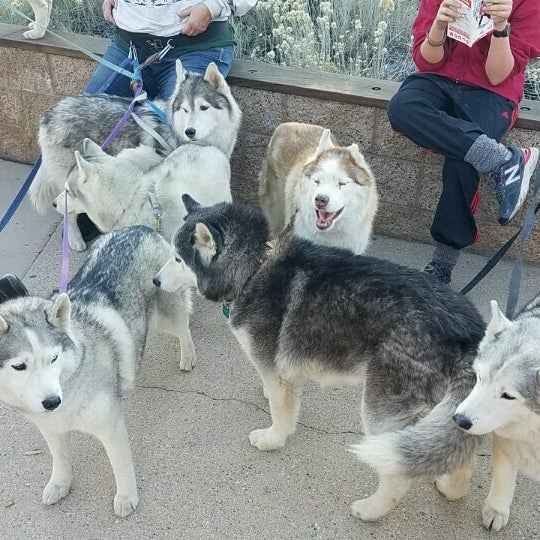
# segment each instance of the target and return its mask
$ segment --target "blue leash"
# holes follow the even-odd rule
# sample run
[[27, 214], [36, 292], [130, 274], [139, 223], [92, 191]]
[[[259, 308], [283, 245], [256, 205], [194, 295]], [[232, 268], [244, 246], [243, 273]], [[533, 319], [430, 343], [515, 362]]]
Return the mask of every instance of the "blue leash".
[[37, 159], [32, 169], [24, 183], [17, 194], [15, 198], [4, 215], [0, 221], [0, 232], [3, 230], [21, 203], [34, 179], [40, 167], [41, 163], [41, 154]]

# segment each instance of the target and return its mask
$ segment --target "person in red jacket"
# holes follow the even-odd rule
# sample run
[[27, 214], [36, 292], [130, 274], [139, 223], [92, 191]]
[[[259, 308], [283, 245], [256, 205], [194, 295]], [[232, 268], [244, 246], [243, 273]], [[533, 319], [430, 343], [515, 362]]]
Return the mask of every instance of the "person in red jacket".
[[437, 244], [432, 259], [422, 270], [441, 282], [449, 283], [461, 249], [475, 242], [478, 236], [474, 215], [479, 201], [479, 173], [485, 173], [494, 182], [499, 206], [499, 223], [504, 226], [516, 215], [526, 197], [531, 177], [537, 164], [539, 151], [535, 148], [507, 147], [499, 142], [514, 123], [523, 94], [526, 66], [530, 58], [540, 57], [540, 0], [484, 0], [484, 13], [493, 19], [494, 30], [471, 47], [447, 37], [447, 25], [459, 18], [461, 2], [457, 0], [421, 0], [419, 11], [413, 25], [413, 59], [419, 71], [406, 79], [389, 104], [388, 117], [393, 128], [424, 148], [432, 150], [445, 157], [442, 175], [443, 187], [430, 233]]

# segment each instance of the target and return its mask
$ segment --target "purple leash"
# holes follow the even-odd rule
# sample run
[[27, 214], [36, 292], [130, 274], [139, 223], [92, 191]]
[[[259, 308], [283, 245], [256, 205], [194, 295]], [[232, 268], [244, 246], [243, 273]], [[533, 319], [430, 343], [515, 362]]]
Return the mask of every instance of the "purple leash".
[[[62, 251], [61, 278], [59, 292], [63, 293], [67, 292], [67, 288], [69, 279], [69, 242], [68, 219], [68, 212], [67, 191], [64, 191], [64, 213], [63, 230]], [[125, 113], [113, 130], [101, 146], [102, 149], [106, 149], [118, 134], [125, 124], [133, 111], [134, 107], [142, 92], [142, 80], [138, 80], [134, 97]]]

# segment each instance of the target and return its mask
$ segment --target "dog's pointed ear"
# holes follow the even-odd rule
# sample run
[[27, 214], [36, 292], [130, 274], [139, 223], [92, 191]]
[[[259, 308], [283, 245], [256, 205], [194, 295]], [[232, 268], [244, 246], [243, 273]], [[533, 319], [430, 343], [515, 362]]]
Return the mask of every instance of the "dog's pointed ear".
[[90, 138], [85, 138], [83, 142], [83, 155], [86, 157], [96, 157], [107, 156], [106, 152], [96, 143]]
[[52, 307], [49, 312], [48, 317], [49, 322], [54, 326], [65, 329], [69, 328], [71, 311], [71, 302], [67, 293], [62, 293], [56, 297]]
[[348, 147], [348, 149], [351, 155], [358, 165], [363, 168], [368, 168], [365, 159], [363, 155], [360, 151], [358, 146], [355, 142]]
[[182, 63], [180, 59], [176, 59], [176, 76], [177, 74], [176, 84], [177, 88], [185, 81], [186, 77], [185, 72], [183, 68]]
[[199, 252], [201, 259], [205, 264], [209, 264], [211, 260], [215, 255], [217, 250], [215, 241], [211, 231], [203, 222], [197, 222], [193, 238], [194, 239], [193, 246]]
[[324, 151], [335, 147], [332, 140], [331, 132], [329, 129], [325, 129], [322, 134], [319, 140], [317, 151], [316, 153], [318, 154]]
[[8, 324], [2, 316], [0, 316], [0, 338], [1, 338], [6, 334], [9, 329], [9, 325]]
[[215, 63], [211, 62], [206, 69], [203, 79], [209, 83], [212, 87], [218, 91], [222, 91], [226, 86], [225, 79], [218, 69]]
[[91, 169], [92, 165], [82, 157], [79, 151], [75, 151], [75, 157], [77, 166], [79, 173], [79, 180], [84, 183], [87, 179], [87, 175]]
[[500, 309], [496, 300], [491, 300], [491, 319], [486, 328], [485, 335], [480, 345], [481, 348], [492, 341], [503, 331], [511, 327], [514, 324], [508, 319], [507, 319]]
[[186, 209], [188, 215], [195, 211], [199, 210], [202, 207], [200, 203], [190, 196], [190, 195], [186, 193], [182, 195], [182, 201]]

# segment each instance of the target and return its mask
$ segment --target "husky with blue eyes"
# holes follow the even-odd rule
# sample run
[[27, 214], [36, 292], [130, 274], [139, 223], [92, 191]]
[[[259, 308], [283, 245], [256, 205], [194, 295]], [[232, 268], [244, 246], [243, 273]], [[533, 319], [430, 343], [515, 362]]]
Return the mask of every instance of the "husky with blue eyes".
[[492, 463], [493, 477], [491, 488], [483, 509], [483, 524], [488, 529], [499, 530], [507, 525], [518, 472], [540, 481], [540, 295], [524, 308], [514, 320], [509, 320], [501, 313], [496, 302], [492, 300], [492, 317], [479, 348], [479, 353], [473, 365], [477, 376], [477, 382], [470, 394], [457, 408], [454, 420], [460, 428], [474, 435], [493, 433]]
[[122, 396], [133, 387], [137, 368], [143, 354], [148, 332], [152, 327], [177, 336], [180, 342], [180, 369], [190, 371], [195, 355], [188, 324], [191, 305], [190, 286], [179, 286], [174, 293], [168, 293], [152, 284], [153, 275], [168, 261], [170, 247], [164, 238], [147, 227], [136, 226], [103, 236], [93, 246], [86, 263], [69, 284], [68, 292], [49, 299], [27, 296], [0, 303], [0, 399], [23, 412], [40, 430], [48, 444], [53, 460], [52, 476], [43, 493], [43, 502], [48, 505], [56, 503], [69, 493], [72, 477], [70, 432], [76, 430], [93, 434], [102, 442], [108, 454], [116, 481], [117, 491], [114, 500], [114, 512], [123, 518], [132, 513], [138, 503], [137, 485], [128, 434], [124, 423], [121, 405]]

